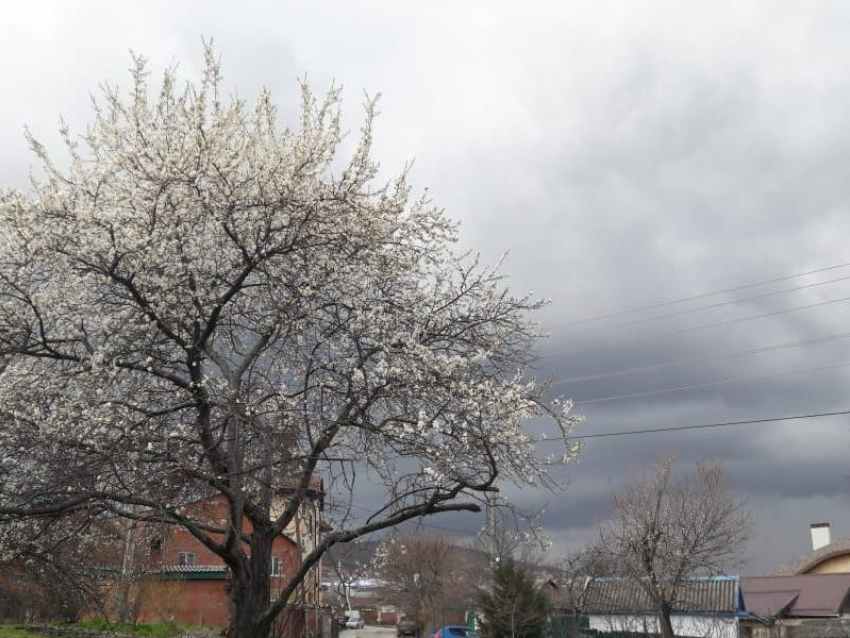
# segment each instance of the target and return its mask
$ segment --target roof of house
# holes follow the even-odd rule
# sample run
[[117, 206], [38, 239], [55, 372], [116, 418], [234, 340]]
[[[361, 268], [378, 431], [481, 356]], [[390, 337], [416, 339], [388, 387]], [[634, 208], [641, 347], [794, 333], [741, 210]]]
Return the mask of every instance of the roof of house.
[[805, 573], [817, 565], [833, 557], [841, 555], [850, 554], [850, 537], [845, 537], [836, 540], [824, 546], [817, 550], [809, 552], [786, 564], [773, 571], [770, 576], [785, 576]]
[[[683, 583], [679, 591], [678, 600], [674, 604], [673, 613], [688, 614], [736, 614], [739, 610], [738, 578], [730, 576], [707, 578], [694, 578]], [[585, 596], [585, 612], [591, 614], [620, 614], [653, 613], [655, 609], [644, 588], [632, 580], [619, 578], [593, 578], [588, 581]]]
[[[206, 580], [219, 580], [229, 578], [230, 573], [228, 568], [224, 565], [162, 565], [157, 567], [146, 569], [142, 567], [138, 573], [169, 579]], [[98, 573], [116, 575], [120, 573], [120, 568], [113, 565], [107, 565], [90, 568]]]
[[155, 569], [150, 570], [146, 573], [168, 579], [173, 578], [191, 580], [223, 580], [229, 578], [230, 573], [228, 567], [223, 565], [163, 565]]
[[180, 573], [203, 572], [227, 572], [228, 570], [227, 566], [223, 564], [219, 565], [164, 565], [153, 571], [157, 573]]
[[807, 575], [751, 577], [741, 579], [741, 588], [746, 609], [750, 615], [765, 619], [780, 617], [810, 617], [837, 616], [847, 609], [850, 596], [850, 574], [805, 574]]
[[350, 603], [353, 609], [361, 609], [379, 606], [388, 604], [387, 598], [379, 595], [368, 595], [370, 596], [356, 597], [350, 597]]

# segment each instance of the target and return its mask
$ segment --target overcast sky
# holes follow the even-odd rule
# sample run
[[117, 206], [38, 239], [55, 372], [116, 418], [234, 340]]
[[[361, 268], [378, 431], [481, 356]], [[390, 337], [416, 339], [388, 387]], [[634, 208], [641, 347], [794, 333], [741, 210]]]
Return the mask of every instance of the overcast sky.
[[[462, 242], [494, 260], [506, 251], [511, 287], [553, 299], [542, 319], [553, 335], [541, 348], [540, 372], [555, 379], [557, 389], [578, 401], [650, 393], [577, 407], [587, 418], [580, 434], [699, 424], [850, 409], [850, 338], [819, 339], [849, 332], [850, 266], [604, 320], [565, 325], [574, 321], [850, 262], [850, 125], [850, 3], [447, 2], [33, 2], [5, 5], [0, 20], [0, 182], [24, 188], [32, 159], [21, 134], [25, 123], [51, 146], [60, 114], [80, 130], [89, 120], [89, 96], [102, 81], [126, 85], [130, 48], [150, 58], [154, 72], [178, 60], [184, 76], [194, 77], [202, 61], [201, 36], [214, 38], [227, 84], [249, 99], [267, 85], [281, 106], [283, 119], [293, 115], [299, 76], [324, 91], [334, 80], [344, 86], [346, 125], [357, 130], [364, 93], [382, 93], [374, 153], [389, 173], [414, 158], [413, 182], [462, 223]], [[731, 485], [746, 498], [756, 523], [747, 572], [759, 574], [809, 549], [808, 523], [831, 521], [834, 536], [850, 534], [850, 419], [837, 417], [675, 433], [588, 439], [579, 463], [565, 472], [572, 486], [566, 494], [524, 493], [517, 498], [529, 508], [547, 505], [544, 521], [555, 540], [555, 555], [592, 538], [595, 522], [610, 510], [611, 495], [626, 478], [626, 468], [674, 451], [683, 465], [708, 456], [724, 460]], [[451, 529], [473, 531], [479, 523], [457, 518], [434, 522]], [[694, 384], [702, 387], [663, 393], [655, 391]], [[765, 352], [728, 357], [718, 356], [768, 348]]]

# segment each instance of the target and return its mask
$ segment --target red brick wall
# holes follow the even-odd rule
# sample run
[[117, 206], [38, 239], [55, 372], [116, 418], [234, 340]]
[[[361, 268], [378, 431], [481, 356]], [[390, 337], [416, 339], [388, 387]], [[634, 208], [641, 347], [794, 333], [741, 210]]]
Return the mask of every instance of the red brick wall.
[[145, 622], [166, 622], [171, 621], [181, 624], [186, 624], [223, 627], [229, 624], [230, 612], [225, 580], [158, 580], [150, 583], [142, 604], [139, 620]]
[[[172, 527], [165, 538], [160, 538], [161, 549], [151, 551], [151, 564], [178, 565], [180, 552], [191, 552], [196, 554], [195, 565], [224, 565], [224, 561], [183, 528]], [[214, 497], [194, 505], [191, 515], [210, 524], [226, 526], [228, 509], [223, 497]], [[296, 567], [298, 560], [298, 549], [294, 542], [280, 535], [273, 543], [273, 555], [283, 558], [283, 573], [292, 573]], [[244, 527], [246, 534], [251, 532], [250, 522], [246, 521]], [[245, 545], [246, 553], [249, 547]]]
[[[175, 566], [179, 564], [179, 557], [181, 553], [188, 552], [196, 554], [195, 565], [205, 565], [224, 566], [223, 560], [188, 532], [182, 529], [174, 529], [162, 543], [162, 549], [151, 556], [152, 567], [165, 566]], [[272, 550], [272, 555], [282, 557], [282, 573], [293, 573], [298, 563], [298, 549], [294, 542], [282, 536], [275, 539]]]
[[[149, 622], [172, 621], [183, 624], [214, 626], [226, 626], [231, 616], [227, 594], [228, 580], [203, 578], [183, 578], [181, 574], [171, 574], [164, 578], [156, 576], [143, 584], [139, 620]], [[151, 538], [156, 538], [159, 543], [151, 545], [147, 553], [150, 569], [156, 570], [162, 567], [179, 565], [180, 552], [195, 553], [195, 566], [225, 566], [224, 561], [183, 528], [169, 527], [164, 531], [160, 528], [138, 536], [140, 542], [149, 543]], [[282, 558], [282, 576], [271, 578], [272, 593], [278, 592], [296, 569], [299, 561], [299, 551], [297, 545], [287, 537], [279, 536], [273, 543], [272, 555]], [[227, 506], [222, 497], [214, 497], [192, 506], [191, 515], [211, 524], [226, 525]], [[246, 522], [245, 531], [250, 532], [250, 524]]]

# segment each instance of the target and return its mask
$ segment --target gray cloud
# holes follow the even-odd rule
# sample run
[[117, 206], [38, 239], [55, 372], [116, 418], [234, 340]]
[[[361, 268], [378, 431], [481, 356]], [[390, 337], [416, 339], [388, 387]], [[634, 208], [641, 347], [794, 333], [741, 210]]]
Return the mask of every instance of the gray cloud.
[[[849, 7], [835, 3], [774, 3], [768, 13], [757, 3], [686, 4], [544, 3], [354, 3], [330, 5], [260, 2], [248, 4], [160, 2], [21, 3], [6, 8], [0, 30], [4, 93], [0, 131], [0, 180], [24, 187], [31, 162], [20, 133], [25, 122], [50, 145], [60, 113], [79, 129], [88, 119], [88, 94], [101, 81], [125, 83], [129, 47], [149, 56], [154, 71], [178, 59], [186, 76], [200, 66], [200, 36], [215, 36], [228, 83], [248, 98], [269, 85], [288, 118], [297, 97], [296, 78], [306, 75], [320, 89], [336, 80], [346, 85], [346, 123], [356, 129], [362, 90], [383, 93], [375, 150], [388, 173], [415, 156], [414, 179], [463, 224], [461, 242], [493, 260], [509, 249], [506, 267], [515, 288], [553, 298], [543, 323], [554, 324], [847, 261], [846, 244], [850, 223], [850, 129], [843, 124], [850, 109]], [[685, 463], [709, 456], [725, 459], [731, 484], [747, 497], [757, 522], [749, 571], [767, 569], [806, 550], [809, 520], [832, 520], [838, 532], [849, 531], [847, 451], [850, 441], [846, 419], [755, 425], [725, 430], [589, 440], [578, 464], [563, 471], [572, 488], [564, 494], [521, 493], [515, 497], [530, 508], [548, 503], [546, 520], [560, 552], [591, 539], [594, 522], [609, 511], [611, 493], [626, 480], [626, 468], [673, 449]], [[741, 304], [592, 334], [561, 326], [541, 348], [540, 372], [556, 380], [748, 349], [847, 331], [848, 305], [838, 304], [670, 337], [666, 332], [850, 295], [850, 281]], [[850, 368], [828, 370], [578, 407], [589, 418], [579, 431], [589, 433], [845, 409]], [[579, 400], [792, 371], [850, 361], [850, 339], [557, 387]], [[473, 533], [481, 521], [454, 517], [437, 523]], [[556, 353], [638, 336], [646, 339], [575, 354]], [[842, 270], [793, 281], [813, 282], [849, 273]]]

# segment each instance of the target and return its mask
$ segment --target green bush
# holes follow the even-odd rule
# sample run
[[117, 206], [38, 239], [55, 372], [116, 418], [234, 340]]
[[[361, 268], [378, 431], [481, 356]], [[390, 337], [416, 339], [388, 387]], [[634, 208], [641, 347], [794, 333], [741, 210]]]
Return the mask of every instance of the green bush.
[[0, 638], [44, 638], [37, 633], [12, 625], [0, 624]]
[[[187, 625], [176, 625], [165, 623], [128, 623], [112, 622], [101, 619], [96, 619], [67, 624], [62, 626], [75, 627], [126, 634], [154, 638], [166, 638], [184, 633], [201, 633], [211, 629]], [[6, 638], [5, 636], [0, 636], [0, 638]]]

